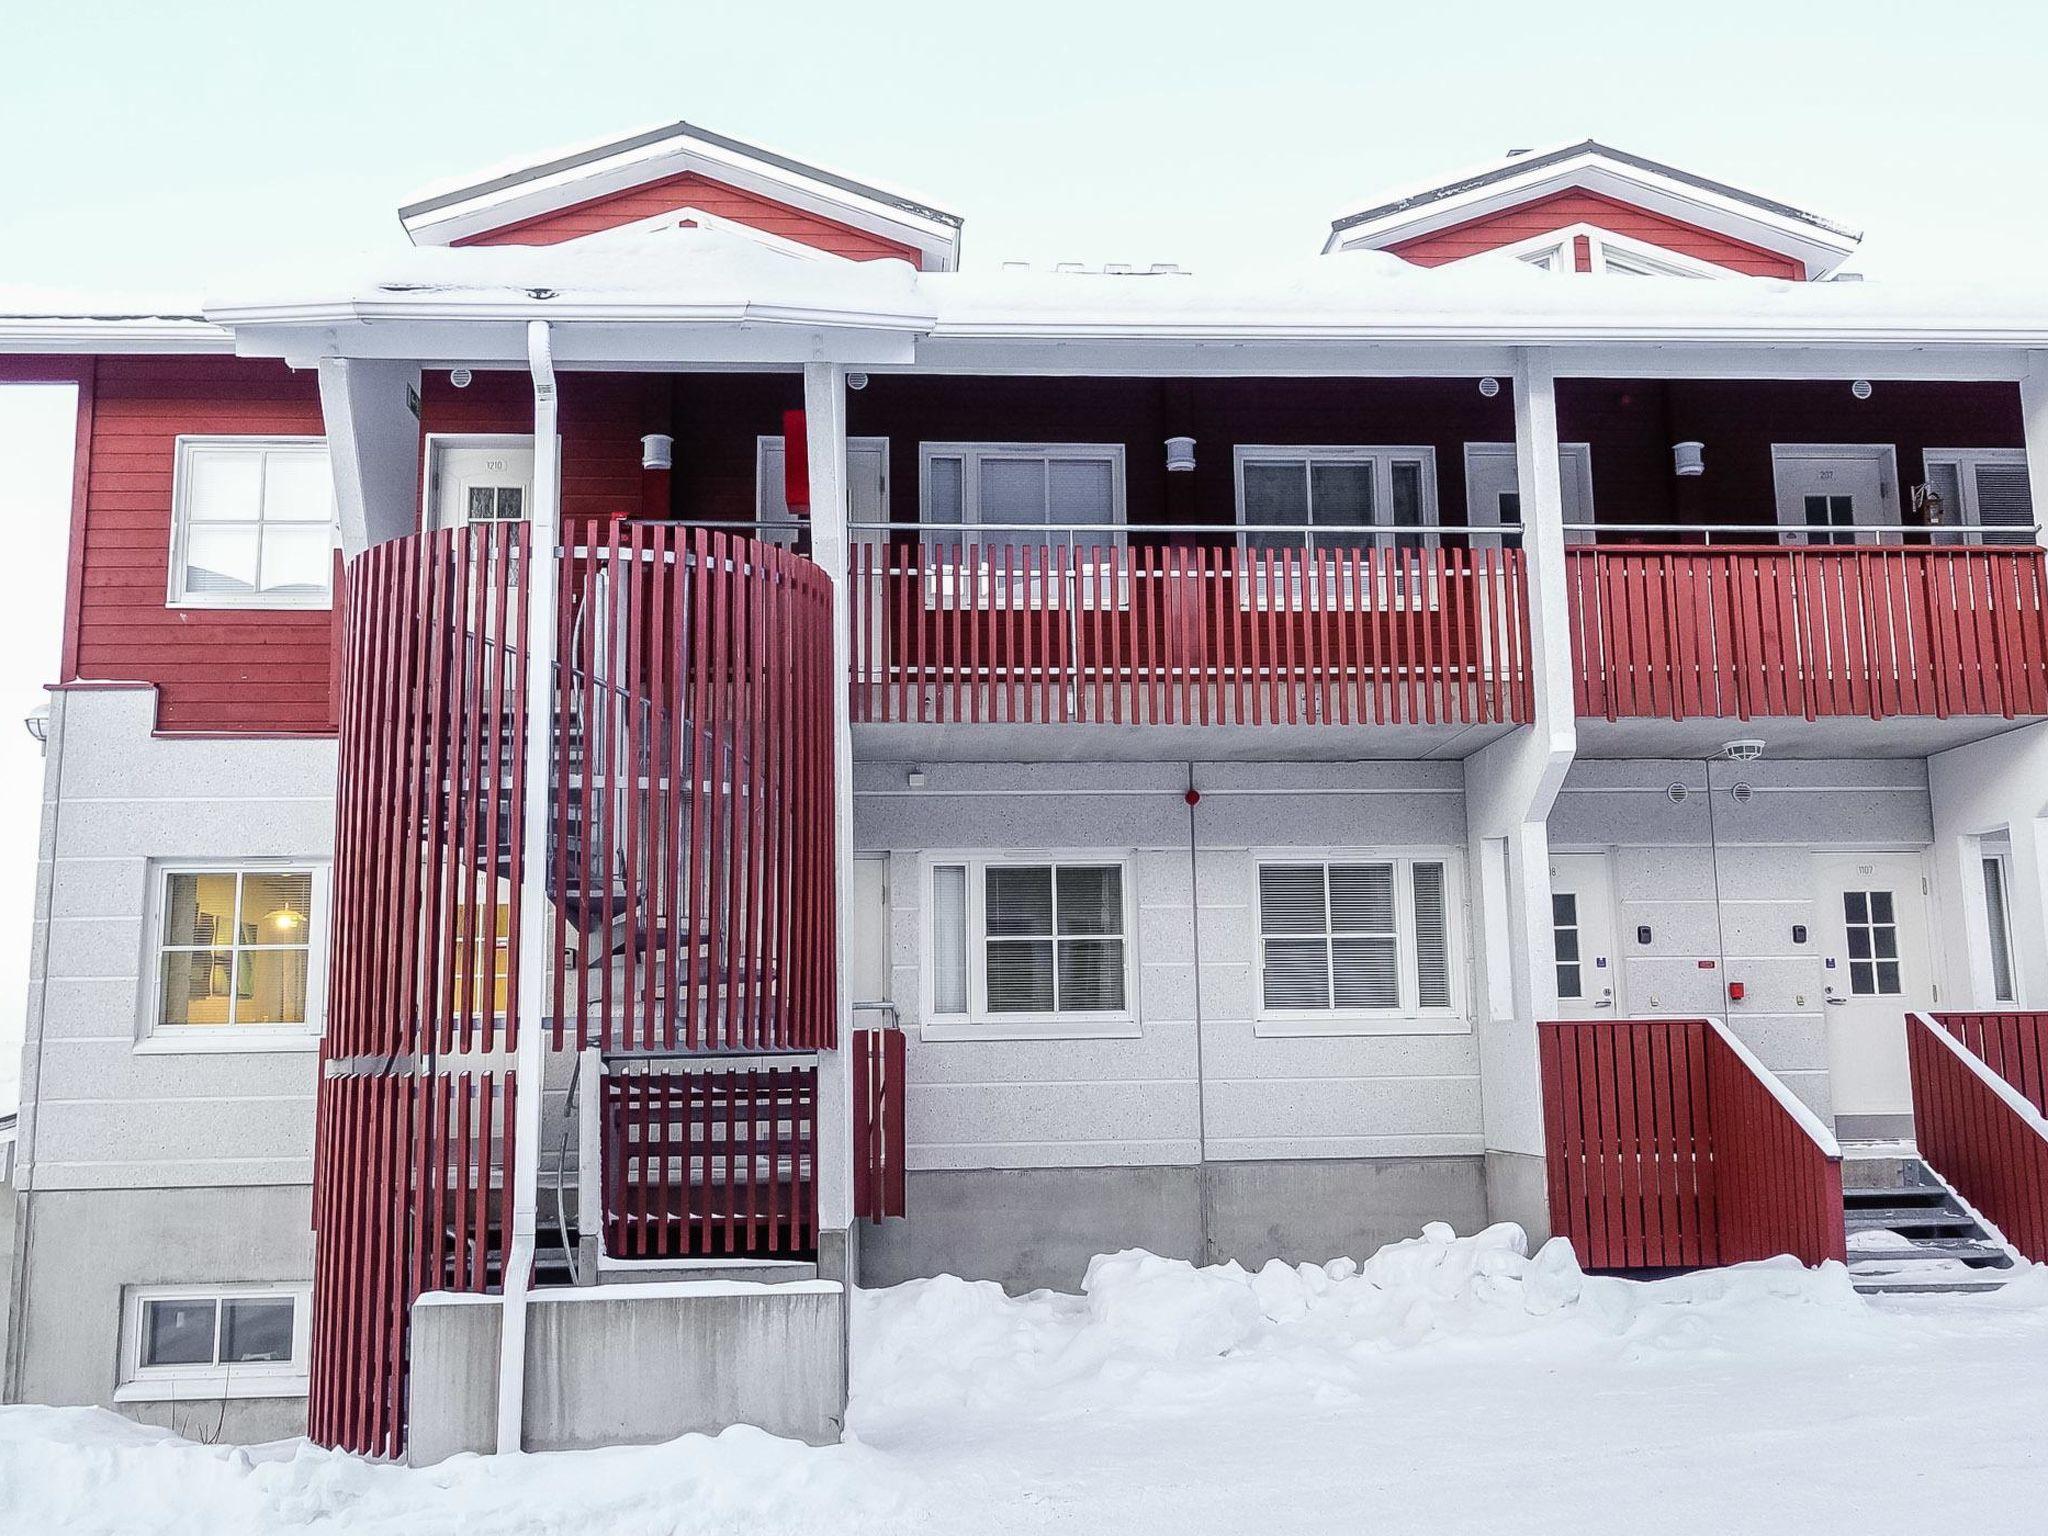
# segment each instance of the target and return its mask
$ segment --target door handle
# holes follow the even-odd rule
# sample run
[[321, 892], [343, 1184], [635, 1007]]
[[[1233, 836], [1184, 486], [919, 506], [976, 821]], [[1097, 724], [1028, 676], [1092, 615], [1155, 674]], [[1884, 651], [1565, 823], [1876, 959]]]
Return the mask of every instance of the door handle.
[[1847, 1005], [1848, 999], [1843, 997], [1832, 995], [1828, 995], [1824, 997], [1824, 1002], [1830, 1006], [1843, 1006]]
[[1591, 1006], [1598, 1008], [1610, 1008], [1614, 1005], [1611, 997], [1604, 997], [1594, 1001]]

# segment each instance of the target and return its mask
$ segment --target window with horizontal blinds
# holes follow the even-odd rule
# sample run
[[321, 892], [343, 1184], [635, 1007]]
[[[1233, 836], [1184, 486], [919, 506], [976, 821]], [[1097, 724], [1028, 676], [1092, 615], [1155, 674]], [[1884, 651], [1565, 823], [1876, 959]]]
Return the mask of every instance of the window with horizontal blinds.
[[1436, 536], [1419, 531], [1437, 524], [1433, 450], [1426, 448], [1249, 446], [1237, 448], [1238, 508], [1243, 544], [1252, 549], [1336, 550], [1371, 547], [1375, 541], [1350, 530], [1380, 528], [1419, 530], [1393, 536], [1396, 547], [1420, 547]]
[[1942, 526], [1983, 529], [1979, 542], [1989, 545], [2026, 545], [2034, 543], [2036, 517], [2025, 450], [2016, 448], [1982, 448], [1974, 449], [1929, 449], [1925, 456], [1925, 490], [1930, 494], [1924, 508], [1929, 521]]
[[1977, 521], [1985, 529], [2017, 529], [2018, 533], [1999, 540], [1987, 533], [1986, 542], [2032, 543], [2032, 528], [2035, 521], [2028, 469], [2025, 463], [1981, 462], [1975, 466], [1974, 481]]
[[[1010, 525], [988, 533], [987, 542], [998, 545], [1069, 544], [1078, 538], [1081, 548], [1103, 543], [1108, 536], [1084, 532], [1094, 528], [1113, 529], [1123, 524], [1123, 446], [1116, 444], [1007, 444], [929, 443], [921, 445], [923, 521], [929, 525]], [[953, 545], [972, 535], [926, 528], [925, 541]], [[1050, 530], [1041, 536], [1028, 530], [1041, 526]]]
[[1447, 867], [1442, 860], [1391, 860], [1267, 863], [1258, 868], [1262, 1008], [1273, 1013], [1390, 1014], [1413, 1010], [1449, 1011], [1454, 1005]]

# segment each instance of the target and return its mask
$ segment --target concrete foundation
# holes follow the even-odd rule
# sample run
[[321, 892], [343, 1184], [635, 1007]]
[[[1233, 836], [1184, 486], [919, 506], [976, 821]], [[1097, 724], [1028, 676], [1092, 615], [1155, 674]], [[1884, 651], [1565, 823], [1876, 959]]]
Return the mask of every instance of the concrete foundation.
[[861, 1284], [875, 1288], [942, 1273], [997, 1281], [1014, 1294], [1040, 1288], [1077, 1290], [1090, 1256], [1131, 1247], [1205, 1263], [1234, 1260], [1253, 1268], [1275, 1257], [1294, 1262], [1365, 1256], [1386, 1243], [1417, 1234], [1427, 1221], [1448, 1221], [1462, 1233], [1476, 1231], [1488, 1221], [1484, 1166], [1477, 1156], [1403, 1159], [1263, 1160], [1184, 1166], [912, 1171], [908, 1176], [908, 1219], [864, 1227], [858, 1256]]
[[[524, 1450], [547, 1451], [662, 1442], [692, 1432], [713, 1433], [739, 1422], [818, 1445], [839, 1440], [847, 1394], [844, 1287], [819, 1280], [767, 1285], [744, 1282], [698, 1281], [537, 1291], [529, 1298]], [[495, 1450], [501, 1304], [497, 1298], [436, 1294], [420, 1297], [413, 1309], [409, 1460], [423, 1466], [460, 1452]]]
[[1486, 1206], [1489, 1222], [1514, 1222], [1524, 1227], [1532, 1252], [1551, 1236], [1546, 1165], [1543, 1158], [1520, 1153], [1488, 1152], [1484, 1162]]

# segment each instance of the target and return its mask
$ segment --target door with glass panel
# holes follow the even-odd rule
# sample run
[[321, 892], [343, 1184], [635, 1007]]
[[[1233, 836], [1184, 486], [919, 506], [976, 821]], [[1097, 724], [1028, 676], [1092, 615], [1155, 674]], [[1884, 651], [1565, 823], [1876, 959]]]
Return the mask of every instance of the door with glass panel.
[[[1522, 518], [1516, 449], [1513, 443], [1469, 443], [1465, 445], [1467, 520], [1472, 529], [1498, 529], [1499, 533], [1475, 533], [1471, 541], [1476, 548], [1519, 547], [1522, 541]], [[1561, 505], [1567, 544], [1592, 543], [1593, 502], [1590, 446], [1583, 442], [1559, 444]]]
[[1904, 1015], [1933, 1006], [1925, 868], [1921, 854], [1863, 854], [1817, 857], [1817, 932], [1824, 946], [1822, 992], [1834, 1113], [1838, 1116], [1901, 1116], [1912, 1111]]
[[1814, 546], [1844, 546], [1896, 541], [1900, 514], [1890, 445], [1831, 445], [1777, 444], [1772, 447], [1778, 517], [1787, 543]]
[[531, 435], [510, 435], [499, 437], [431, 437], [429, 445], [428, 500], [436, 527], [446, 529], [472, 525], [519, 522], [529, 518], [535, 470], [535, 458]]
[[1554, 854], [1550, 862], [1552, 931], [1559, 1018], [1567, 1019], [1597, 1019], [1623, 1016], [1610, 860], [1605, 853]]

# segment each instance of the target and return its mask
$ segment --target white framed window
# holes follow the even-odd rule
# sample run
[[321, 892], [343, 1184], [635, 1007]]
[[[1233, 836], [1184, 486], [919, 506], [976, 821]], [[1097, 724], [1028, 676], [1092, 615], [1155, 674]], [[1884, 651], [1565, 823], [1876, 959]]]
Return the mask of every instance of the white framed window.
[[1233, 450], [1240, 546], [1252, 549], [1306, 549], [1311, 552], [1372, 547], [1381, 541], [1356, 530], [1394, 529], [1393, 547], [1416, 548], [1436, 545], [1439, 519], [1434, 448], [1429, 447], [1239, 445]]
[[255, 1283], [133, 1287], [124, 1296], [122, 1373], [115, 1401], [185, 1400], [203, 1398], [302, 1396], [307, 1392], [311, 1322], [310, 1283]]
[[2011, 929], [2008, 899], [2008, 871], [2006, 855], [2002, 851], [1983, 853], [1981, 860], [1986, 926], [1987, 954], [1994, 1001], [2008, 1004], [2016, 1001], [2012, 956]]
[[145, 1047], [156, 1050], [313, 1048], [323, 1023], [328, 870], [322, 863], [265, 861], [249, 863], [162, 863], [153, 868]]
[[950, 1028], [967, 1037], [1136, 1033], [1132, 940], [1134, 913], [1127, 859], [1091, 853], [1023, 858], [933, 856], [926, 866], [924, 1023], [927, 1033], [942, 1039]]
[[[1480, 254], [1492, 257], [1507, 257], [1545, 271], [1576, 276], [1622, 275], [1704, 279], [1722, 279], [1739, 275], [1735, 270], [1581, 221], [1562, 228], [1550, 230]], [[1586, 271], [1578, 270], [1579, 242], [1585, 241]]]
[[338, 517], [325, 438], [180, 436], [176, 442], [172, 504], [173, 519], [169, 603], [195, 607], [316, 608], [329, 606]]
[[1978, 528], [1984, 531], [1970, 543], [2030, 545], [2038, 541], [2033, 529], [2036, 521], [2025, 449], [1927, 449], [1924, 454], [1925, 482], [1913, 494], [1918, 512], [1938, 526]]
[[1449, 851], [1409, 854], [1361, 853], [1310, 859], [1293, 856], [1262, 857], [1257, 864], [1258, 972], [1257, 1023], [1260, 1033], [1447, 1033], [1467, 1031], [1459, 927], [1463, 910], [1457, 860]]
[[[1125, 452], [1122, 444], [925, 442], [920, 444], [920, 514], [925, 542], [952, 545], [966, 541], [966, 530], [981, 525], [1025, 525], [989, 532], [986, 539], [997, 545], [1122, 545], [1125, 535]], [[1030, 531], [1040, 525], [1049, 529], [1042, 535]], [[947, 531], [957, 524], [960, 535]]]

